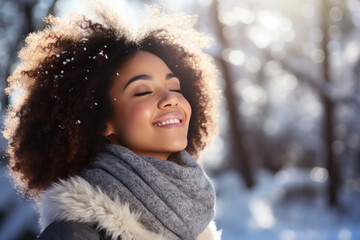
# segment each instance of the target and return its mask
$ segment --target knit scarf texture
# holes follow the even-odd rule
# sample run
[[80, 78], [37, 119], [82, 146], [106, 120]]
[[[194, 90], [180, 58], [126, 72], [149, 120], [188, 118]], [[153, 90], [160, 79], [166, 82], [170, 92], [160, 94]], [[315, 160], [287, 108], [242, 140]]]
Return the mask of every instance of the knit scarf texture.
[[106, 144], [104, 151], [97, 155], [91, 167], [81, 172], [80, 175], [92, 185], [97, 186], [111, 198], [118, 198], [124, 202], [129, 203], [130, 210], [141, 214], [139, 221], [150, 230], [163, 235], [166, 239], [173, 240], [194, 240], [206, 227], [213, 218], [215, 214], [215, 193], [214, 188], [208, 177], [201, 167], [186, 150], [174, 153], [169, 156], [168, 161], [154, 157], [142, 155], [137, 155], [127, 148], [119, 145], [111, 144]]

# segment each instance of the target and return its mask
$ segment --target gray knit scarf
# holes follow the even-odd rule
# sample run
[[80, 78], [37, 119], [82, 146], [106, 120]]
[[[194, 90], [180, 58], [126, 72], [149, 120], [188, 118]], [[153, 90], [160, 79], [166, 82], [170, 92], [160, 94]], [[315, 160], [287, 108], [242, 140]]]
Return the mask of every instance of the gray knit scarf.
[[105, 150], [96, 157], [91, 168], [85, 170], [79, 174], [91, 184], [97, 186], [111, 197], [117, 196], [124, 202], [129, 203], [131, 210], [141, 212], [140, 222], [145, 225], [148, 229], [161, 234], [166, 238], [172, 240], [194, 240], [206, 227], [213, 218], [215, 213], [215, 194], [213, 186], [208, 177], [203, 170], [193, 158], [185, 150], [171, 154], [168, 160], [163, 160], [158, 158], [136, 154], [123, 146], [112, 144], [106, 144]]

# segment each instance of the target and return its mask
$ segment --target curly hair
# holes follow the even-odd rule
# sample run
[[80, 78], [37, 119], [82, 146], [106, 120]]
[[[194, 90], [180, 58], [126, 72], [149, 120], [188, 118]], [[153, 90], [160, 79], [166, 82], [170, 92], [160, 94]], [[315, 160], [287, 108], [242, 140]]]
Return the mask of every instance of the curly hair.
[[199, 151], [205, 147], [215, 128], [215, 100], [218, 94], [213, 82], [217, 72], [212, 58], [201, 50], [209, 44], [209, 39], [194, 29], [194, 17], [182, 14], [168, 14], [155, 7], [148, 7], [145, 16], [144, 24], [135, 31], [130, 26], [126, 26], [127, 21], [115, 18], [115, 14], [103, 11], [97, 14], [101, 19], [95, 22], [78, 13], [70, 13], [62, 19], [50, 16], [46, 18], [47, 26], [43, 29], [26, 37], [26, 44], [19, 54], [21, 63], [8, 79], [9, 85], [5, 90], [8, 95], [15, 89], [25, 89], [25, 96], [18, 103], [8, 107], [3, 134], [8, 141], [8, 151], [12, 173], [24, 192], [35, 196], [41, 191], [47, 188], [51, 183], [76, 174], [88, 166], [106, 144], [106, 139], [103, 135], [107, 121], [114, 113], [108, 96], [113, 83], [112, 75], [116, 69], [124, 63], [138, 50], [148, 51], [161, 58], [180, 79], [184, 96], [189, 102], [192, 108], [192, 115], [189, 127], [187, 151], [197, 159]]

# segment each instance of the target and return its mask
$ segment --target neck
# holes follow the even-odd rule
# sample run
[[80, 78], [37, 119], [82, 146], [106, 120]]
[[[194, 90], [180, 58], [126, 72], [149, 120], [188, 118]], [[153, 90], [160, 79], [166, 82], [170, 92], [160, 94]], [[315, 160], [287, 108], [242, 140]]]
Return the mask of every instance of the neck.
[[109, 143], [118, 145], [126, 147], [130, 149], [133, 152], [138, 155], [144, 155], [154, 157], [165, 160], [167, 160], [171, 153], [167, 152], [155, 152], [143, 151], [129, 148], [130, 147], [125, 146], [122, 144], [120, 142], [116, 137], [116, 136], [112, 134], [108, 137]]
[[168, 158], [171, 154], [171, 153], [155, 152], [138, 151], [137, 150], [129, 149], [132, 151], [136, 154], [139, 155], [145, 155], [149, 156], [154, 157], [165, 160], [168, 160]]

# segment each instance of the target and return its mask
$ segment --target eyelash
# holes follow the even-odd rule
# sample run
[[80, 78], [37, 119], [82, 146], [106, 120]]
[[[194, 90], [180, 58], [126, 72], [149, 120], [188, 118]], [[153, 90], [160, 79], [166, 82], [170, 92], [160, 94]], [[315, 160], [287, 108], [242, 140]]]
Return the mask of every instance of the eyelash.
[[[148, 91], [146, 92], [145, 92], [134, 94], [134, 96], [143, 96], [151, 93], [153, 92]], [[175, 92], [182, 94], [182, 91], [179, 89], [175, 89], [177, 90], [169, 90]]]
[[175, 92], [182, 94], [182, 90], [181, 89], [177, 89], [175, 90], [169, 90]]
[[153, 92], [144, 92], [140, 93], [134, 94], [134, 96], [141, 96], [152, 93]]

